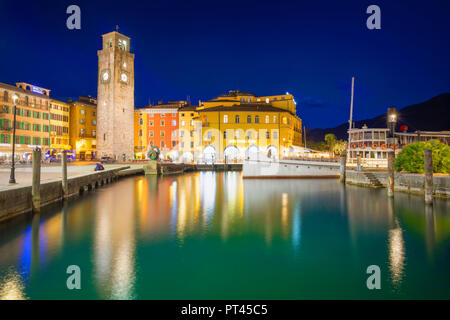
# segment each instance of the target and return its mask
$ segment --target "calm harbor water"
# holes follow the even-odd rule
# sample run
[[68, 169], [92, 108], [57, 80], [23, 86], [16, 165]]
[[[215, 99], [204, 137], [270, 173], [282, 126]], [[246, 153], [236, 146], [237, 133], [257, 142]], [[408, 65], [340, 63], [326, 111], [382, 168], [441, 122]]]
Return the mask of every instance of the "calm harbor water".
[[[214, 173], [203, 172], [171, 177], [132, 177], [96, 190], [67, 205], [49, 209], [39, 215], [0, 224], [0, 299], [14, 298], [35, 299], [306, 299], [359, 299], [450, 298], [450, 201], [436, 200], [433, 209], [426, 208], [421, 196], [397, 193], [393, 202], [387, 198], [385, 189], [372, 189], [342, 185], [336, 180], [243, 180], [239, 172]], [[366, 286], [366, 267], [377, 264], [381, 269], [381, 290], [368, 290]], [[68, 265], [78, 265], [81, 269], [81, 290], [67, 290]]]

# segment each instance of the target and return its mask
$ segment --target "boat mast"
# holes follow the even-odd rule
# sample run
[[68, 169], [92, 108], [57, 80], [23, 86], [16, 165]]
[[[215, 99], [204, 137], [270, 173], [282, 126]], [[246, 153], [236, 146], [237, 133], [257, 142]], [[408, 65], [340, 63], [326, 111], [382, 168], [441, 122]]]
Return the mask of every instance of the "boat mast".
[[352, 129], [353, 121], [352, 123], [353, 111], [353, 106], [354, 90], [354, 77], [352, 77], [351, 95], [350, 114], [349, 125], [349, 129]]

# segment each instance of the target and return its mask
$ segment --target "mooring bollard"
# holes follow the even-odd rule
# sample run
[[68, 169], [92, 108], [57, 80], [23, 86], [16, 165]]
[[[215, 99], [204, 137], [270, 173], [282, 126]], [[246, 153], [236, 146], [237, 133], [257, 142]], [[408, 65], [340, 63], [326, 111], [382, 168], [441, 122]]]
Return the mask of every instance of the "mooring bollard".
[[433, 202], [433, 169], [432, 154], [432, 150], [424, 150], [424, 166], [425, 182], [424, 186], [425, 202], [427, 204], [432, 204]]
[[346, 177], [346, 155], [344, 154], [345, 155], [341, 155], [340, 162], [340, 182], [345, 183]]
[[67, 198], [68, 196], [68, 190], [67, 171], [67, 152], [68, 151], [64, 150], [62, 152], [62, 184], [63, 198]]
[[40, 210], [40, 184], [41, 162], [41, 150], [37, 148], [33, 149], [32, 158], [32, 211], [35, 212], [39, 212]]
[[395, 155], [394, 151], [389, 151], [388, 154], [388, 179], [387, 183], [388, 195], [389, 197], [393, 197], [394, 195], [395, 181], [395, 174], [394, 165]]

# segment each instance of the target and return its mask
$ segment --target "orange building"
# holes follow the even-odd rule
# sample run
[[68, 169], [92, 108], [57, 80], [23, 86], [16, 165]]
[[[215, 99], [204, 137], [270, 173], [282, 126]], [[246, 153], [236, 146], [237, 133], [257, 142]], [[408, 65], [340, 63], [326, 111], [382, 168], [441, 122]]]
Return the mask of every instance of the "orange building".
[[135, 109], [135, 135], [134, 139], [135, 143], [135, 157], [138, 159], [146, 159], [151, 146], [156, 146], [161, 150], [160, 159], [178, 159], [178, 129], [179, 125], [178, 116], [178, 109], [188, 103], [185, 101], [169, 101], [166, 105], [161, 102], [156, 105], [151, 105], [143, 108]]

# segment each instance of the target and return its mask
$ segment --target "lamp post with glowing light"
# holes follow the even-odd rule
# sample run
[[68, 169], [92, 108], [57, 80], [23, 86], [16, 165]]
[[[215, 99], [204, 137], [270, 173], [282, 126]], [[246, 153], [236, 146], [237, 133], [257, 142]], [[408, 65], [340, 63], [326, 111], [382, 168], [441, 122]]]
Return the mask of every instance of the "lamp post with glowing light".
[[397, 114], [396, 107], [390, 107], [388, 108], [387, 121], [387, 126], [389, 130], [389, 138], [394, 138], [395, 129], [397, 121]]
[[18, 97], [15, 93], [13, 96], [13, 105], [14, 103], [13, 110], [13, 130], [12, 149], [12, 161], [9, 184], [14, 184], [16, 183], [15, 176], [15, 146], [16, 120], [16, 107], [18, 99]]

